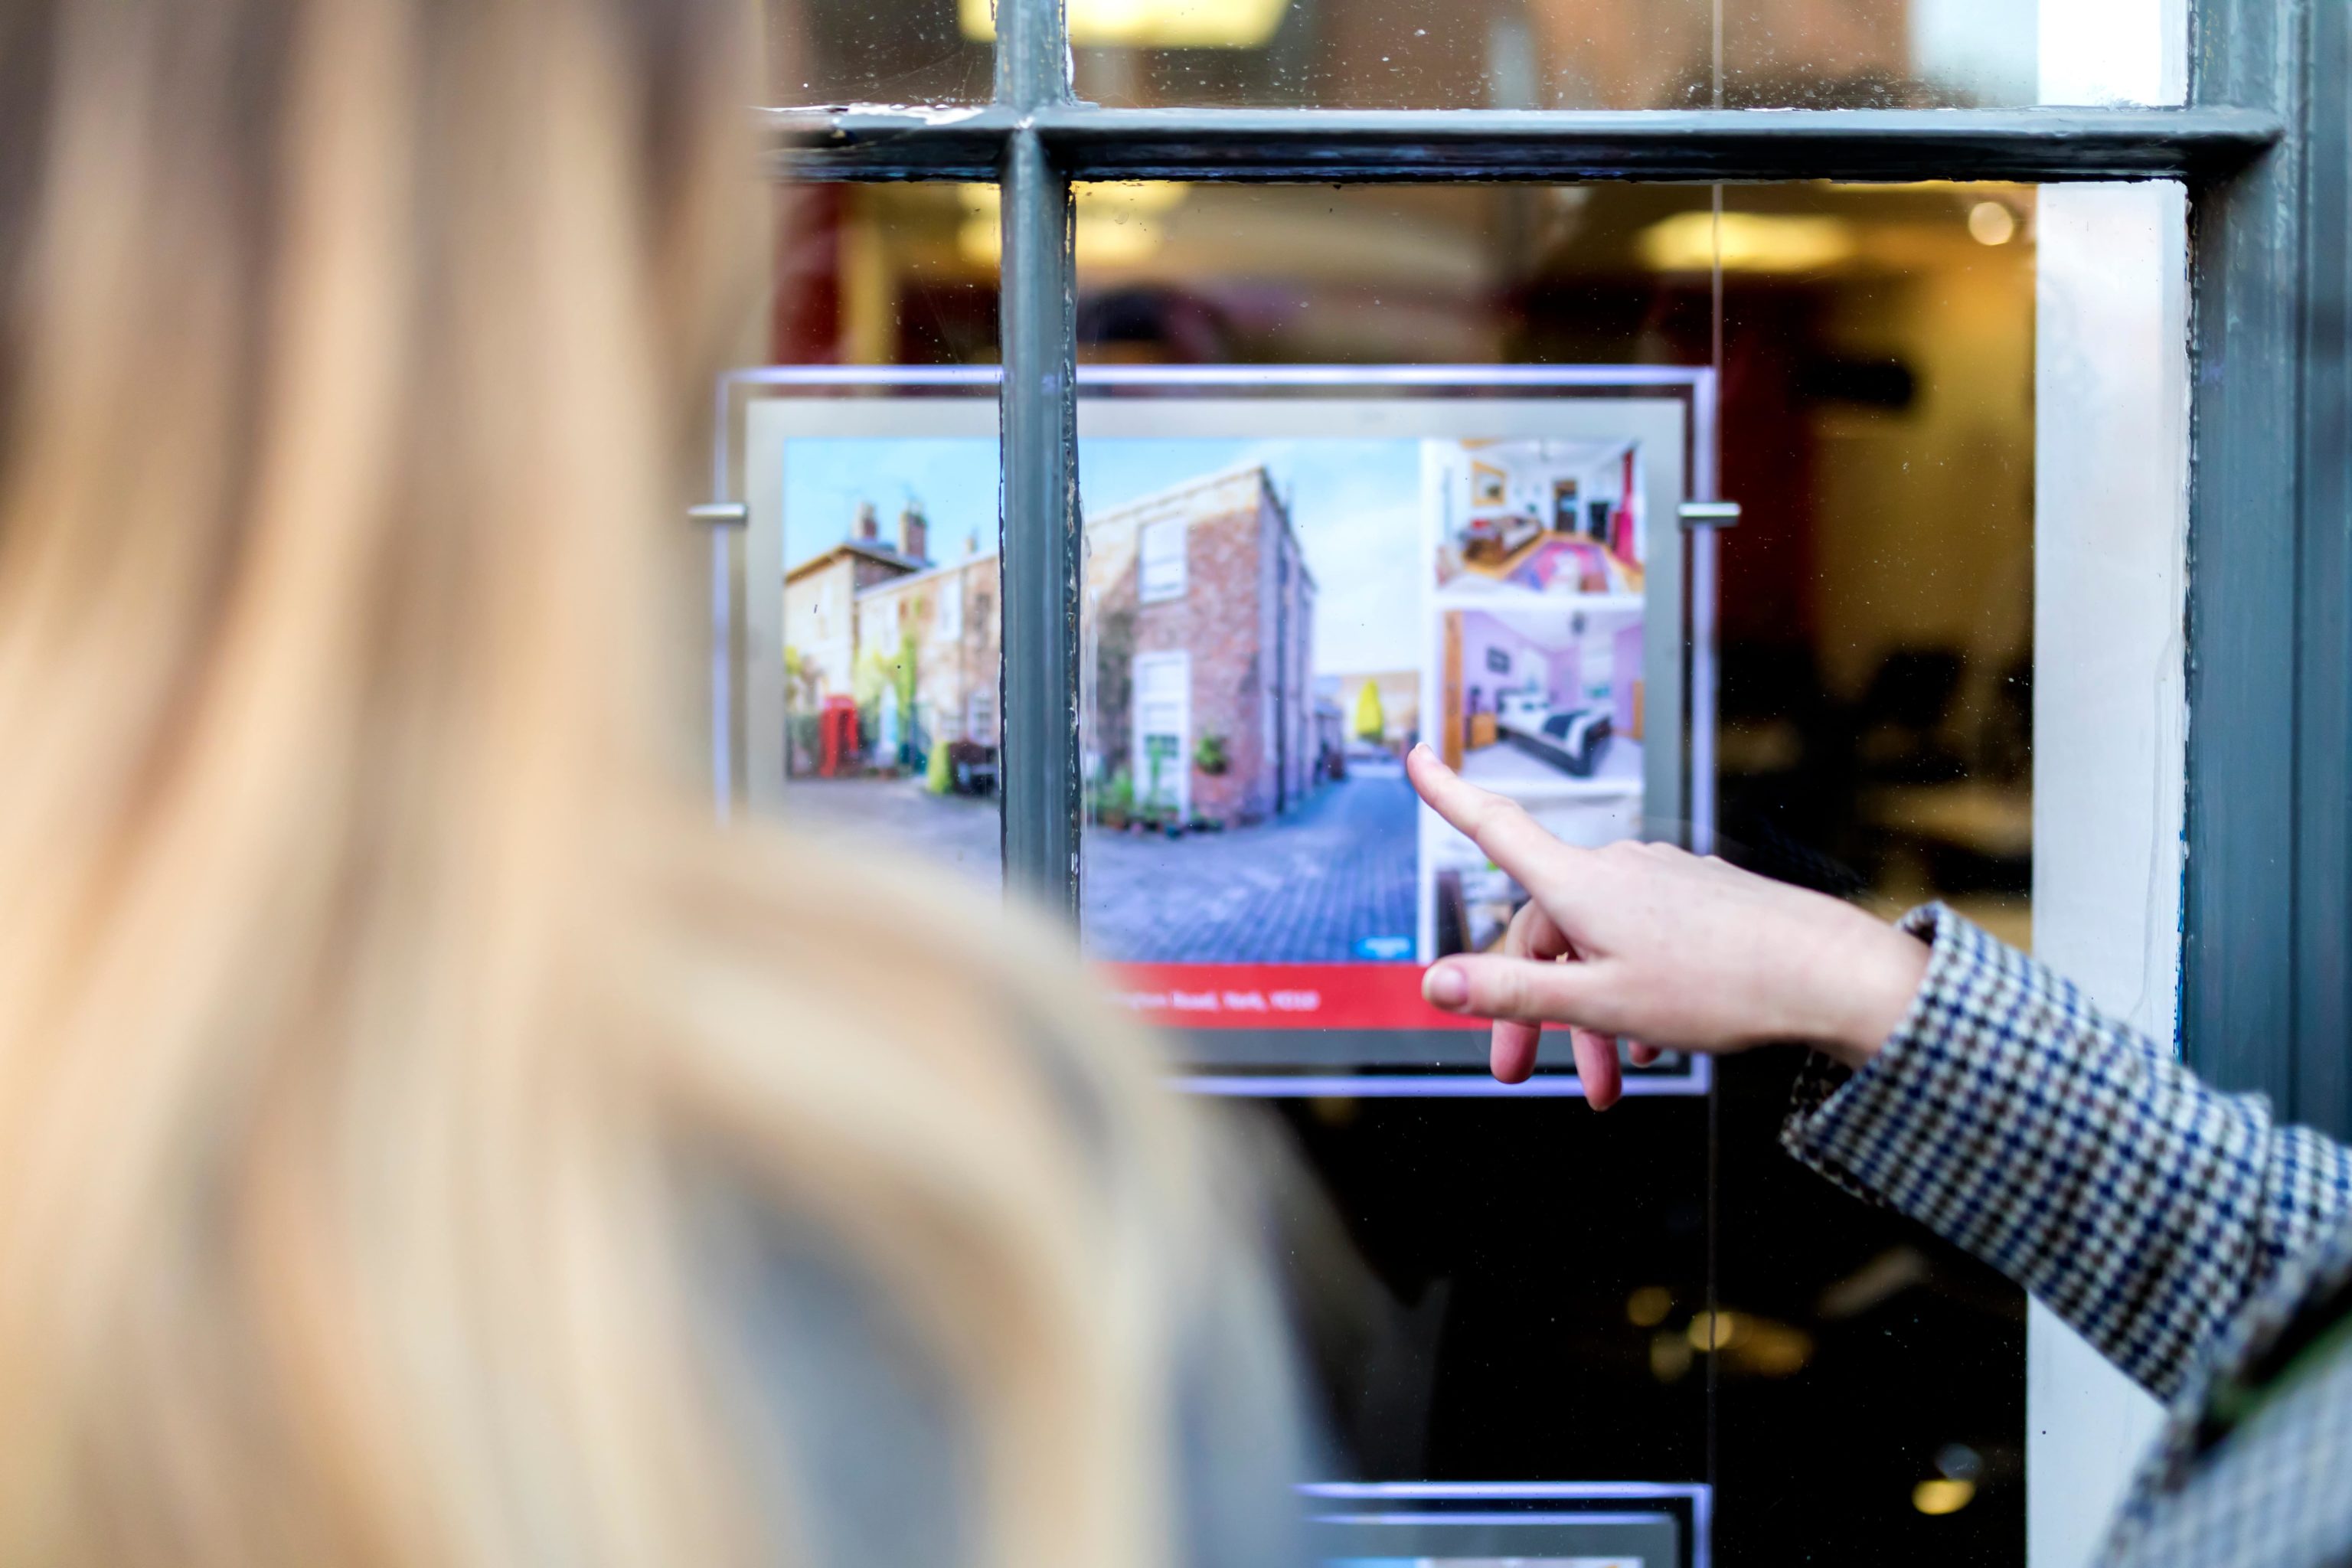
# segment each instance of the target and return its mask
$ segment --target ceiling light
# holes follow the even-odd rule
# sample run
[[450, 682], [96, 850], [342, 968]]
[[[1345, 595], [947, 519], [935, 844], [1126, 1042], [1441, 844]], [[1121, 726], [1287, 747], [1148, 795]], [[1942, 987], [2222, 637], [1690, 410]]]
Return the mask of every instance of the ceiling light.
[[1920, 1482], [1915, 1487], [1912, 1496], [1913, 1506], [1920, 1513], [1932, 1516], [1948, 1515], [1965, 1507], [1973, 1500], [1975, 1487], [1971, 1481], [1951, 1479], [1937, 1479]]
[[1665, 1288], [1653, 1285], [1638, 1288], [1629, 1296], [1625, 1310], [1629, 1321], [1638, 1327], [1650, 1328], [1663, 1322], [1672, 1307], [1672, 1294]]
[[2018, 226], [2015, 216], [2005, 204], [1986, 200], [1974, 205], [1968, 214], [1967, 224], [1969, 235], [1979, 243], [1990, 247], [2006, 244], [2014, 235]]
[[[1287, 10], [1289, 0], [1067, 0], [1066, 21], [1070, 43], [1081, 47], [1262, 48], [1269, 42]], [[995, 39], [994, 6], [1008, 0], [960, 0], [960, 21], [963, 36], [977, 42]]]
[[1830, 267], [1851, 258], [1858, 248], [1854, 229], [1843, 219], [1833, 217], [1691, 211], [1675, 215], [1651, 226], [1639, 236], [1638, 249], [1644, 263], [1658, 271], [1703, 271], [1711, 269], [1719, 255], [1726, 271], [1803, 272]]
[[[1139, 264], [1158, 252], [1168, 236], [1166, 216], [1186, 200], [1190, 187], [1178, 182], [1076, 183], [1072, 184], [1076, 258], [1080, 266], [1112, 267]], [[966, 215], [958, 235], [958, 250], [973, 265], [994, 267], [1001, 258], [1001, 192], [995, 184], [971, 184], [960, 186], [960, 197]]]

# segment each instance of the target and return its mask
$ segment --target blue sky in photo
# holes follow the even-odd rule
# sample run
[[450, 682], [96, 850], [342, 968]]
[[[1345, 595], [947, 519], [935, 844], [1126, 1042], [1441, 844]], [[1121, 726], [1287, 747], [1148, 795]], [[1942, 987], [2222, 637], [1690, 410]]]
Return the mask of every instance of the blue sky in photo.
[[996, 547], [999, 505], [996, 440], [989, 437], [833, 437], [788, 439], [784, 460], [784, 560], [788, 569], [851, 538], [859, 502], [871, 501], [878, 514], [882, 543], [896, 547], [898, 512], [910, 499], [919, 501], [928, 520], [930, 555], [940, 562], [962, 558], [968, 540], [976, 535], [983, 553]]
[[[1317, 586], [1315, 666], [1319, 674], [1417, 668], [1421, 626], [1420, 448], [1415, 440], [1143, 438], [1095, 438], [1080, 447], [1081, 488], [1088, 508], [1104, 510], [1206, 475], [1255, 463], [1265, 465], [1277, 492], [1292, 498], [1294, 525]], [[994, 549], [998, 502], [996, 444], [992, 438], [793, 438], [787, 446], [784, 492], [785, 562], [793, 565], [849, 538], [860, 500], [875, 503], [885, 542], [895, 542], [898, 510], [910, 498], [919, 501], [929, 520], [932, 557], [959, 560], [974, 533], [983, 552]]]

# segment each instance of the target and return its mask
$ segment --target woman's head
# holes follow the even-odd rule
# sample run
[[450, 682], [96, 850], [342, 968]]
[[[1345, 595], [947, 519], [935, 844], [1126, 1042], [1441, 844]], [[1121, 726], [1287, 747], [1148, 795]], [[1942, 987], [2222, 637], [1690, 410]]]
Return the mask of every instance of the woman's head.
[[675, 462], [747, 290], [762, 198], [752, 174], [749, 16], [732, 0], [20, 0], [0, 13], [0, 1562], [646, 1563], [744, 1559], [772, 1518], [733, 1489], [684, 1215], [710, 1169], [822, 1224], [909, 1313], [972, 1403], [1000, 1545], [1075, 1563], [1148, 1555], [1160, 1501], [1154, 1358], [1188, 1266], [1187, 1142], [1130, 1073], [1051, 1043], [1081, 1032], [1034, 953], [977, 946], [957, 905], [763, 840], [721, 843], [669, 787], [663, 750]]

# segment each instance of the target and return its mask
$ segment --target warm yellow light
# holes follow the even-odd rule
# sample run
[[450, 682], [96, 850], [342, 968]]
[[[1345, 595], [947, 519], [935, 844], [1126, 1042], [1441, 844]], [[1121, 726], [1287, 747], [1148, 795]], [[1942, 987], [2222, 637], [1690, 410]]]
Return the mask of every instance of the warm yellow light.
[[[1078, 183], [1073, 186], [1074, 234], [1077, 262], [1085, 266], [1113, 267], [1136, 264], [1156, 254], [1167, 237], [1165, 216], [1185, 201], [1189, 187], [1178, 182]], [[973, 265], [994, 266], [1001, 258], [1000, 191], [994, 184], [976, 184], [960, 186], [960, 195], [966, 216], [958, 235], [959, 252]]]
[[1853, 258], [1858, 247], [1850, 224], [1837, 217], [1735, 213], [1692, 212], [1675, 215], [1651, 226], [1639, 236], [1638, 247], [1644, 263], [1659, 271], [1704, 271], [1714, 266], [1719, 245], [1722, 266], [1728, 271], [1801, 272], [1830, 267]]
[[1809, 1362], [1813, 1347], [1811, 1336], [1801, 1330], [1771, 1319], [1746, 1313], [1721, 1310], [1696, 1313], [1684, 1332], [1689, 1352], [1722, 1354], [1727, 1371], [1745, 1375], [1784, 1377], [1801, 1370]]
[[[1265, 47], [1279, 26], [1290, 0], [1067, 0], [1067, 27], [1071, 44], [1085, 47], [1260, 48]], [[995, 6], [1004, 0], [960, 0], [960, 22], [964, 37], [978, 41], [993, 41]]]
[[1920, 1482], [1915, 1487], [1912, 1496], [1913, 1507], [1924, 1515], [1939, 1516], [1953, 1513], [1967, 1506], [1972, 1500], [1975, 1489], [1974, 1483], [1964, 1479], [1937, 1479]]
[[1628, 1298], [1625, 1310], [1628, 1320], [1634, 1326], [1645, 1328], [1654, 1327], [1663, 1321], [1672, 1306], [1672, 1295], [1666, 1289], [1657, 1286], [1644, 1286], [1634, 1290]]
[[2008, 206], [2000, 202], [1986, 201], [1975, 205], [1969, 213], [1967, 222], [1969, 234], [1979, 243], [1988, 246], [1999, 246], [2006, 243], [2014, 236], [2017, 226], [2016, 218]]
[[1699, 1312], [1693, 1319], [1687, 1330], [1688, 1343], [1692, 1349], [1703, 1352], [1719, 1349], [1728, 1349], [1741, 1338], [1742, 1325], [1738, 1315], [1728, 1311]]
[[1650, 1346], [1650, 1363], [1654, 1376], [1662, 1383], [1675, 1383], [1689, 1372], [1693, 1358], [1692, 1349], [1684, 1337], [1662, 1329], [1653, 1335]]

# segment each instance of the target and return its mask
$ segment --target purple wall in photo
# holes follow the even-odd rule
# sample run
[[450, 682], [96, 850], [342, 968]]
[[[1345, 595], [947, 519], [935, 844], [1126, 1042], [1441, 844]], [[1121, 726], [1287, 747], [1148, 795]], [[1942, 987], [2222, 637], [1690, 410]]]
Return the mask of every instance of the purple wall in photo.
[[[1556, 709], [1581, 705], [1586, 677], [1583, 645], [1572, 642], [1557, 649], [1541, 647], [1482, 612], [1462, 613], [1463, 674], [1466, 711], [1496, 711], [1499, 691], [1525, 689], [1531, 676], [1543, 681], [1548, 702]], [[1643, 677], [1643, 628], [1638, 619], [1612, 632], [1597, 632], [1606, 639], [1608, 664], [1591, 672], [1594, 679], [1607, 679], [1612, 722], [1618, 733], [1631, 736], [1634, 717], [1634, 685]], [[1510, 673], [1500, 674], [1488, 668], [1489, 650], [1499, 650], [1510, 660]], [[1477, 699], [1474, 710], [1465, 699], [1474, 689]]]
[[1549, 655], [1550, 687], [1549, 697], [1552, 707], [1574, 706], [1579, 702], [1582, 687], [1581, 649], [1572, 644], [1567, 647], [1550, 651]]
[[[1525, 689], [1532, 681], [1544, 685], [1548, 700], [1557, 703], [1571, 699], [1577, 689], [1581, 657], [1574, 646], [1557, 650], [1541, 647], [1484, 613], [1472, 611], [1463, 613], [1463, 679], [1466, 695], [1473, 688], [1478, 694], [1477, 711], [1496, 711], [1499, 691]], [[1509, 673], [1498, 673], [1488, 666], [1489, 650], [1499, 650], [1510, 663]]]
[[1638, 621], [1616, 632], [1613, 644], [1612, 668], [1612, 727], [1617, 734], [1631, 737], [1633, 729], [1635, 684], [1643, 678], [1643, 628]]

